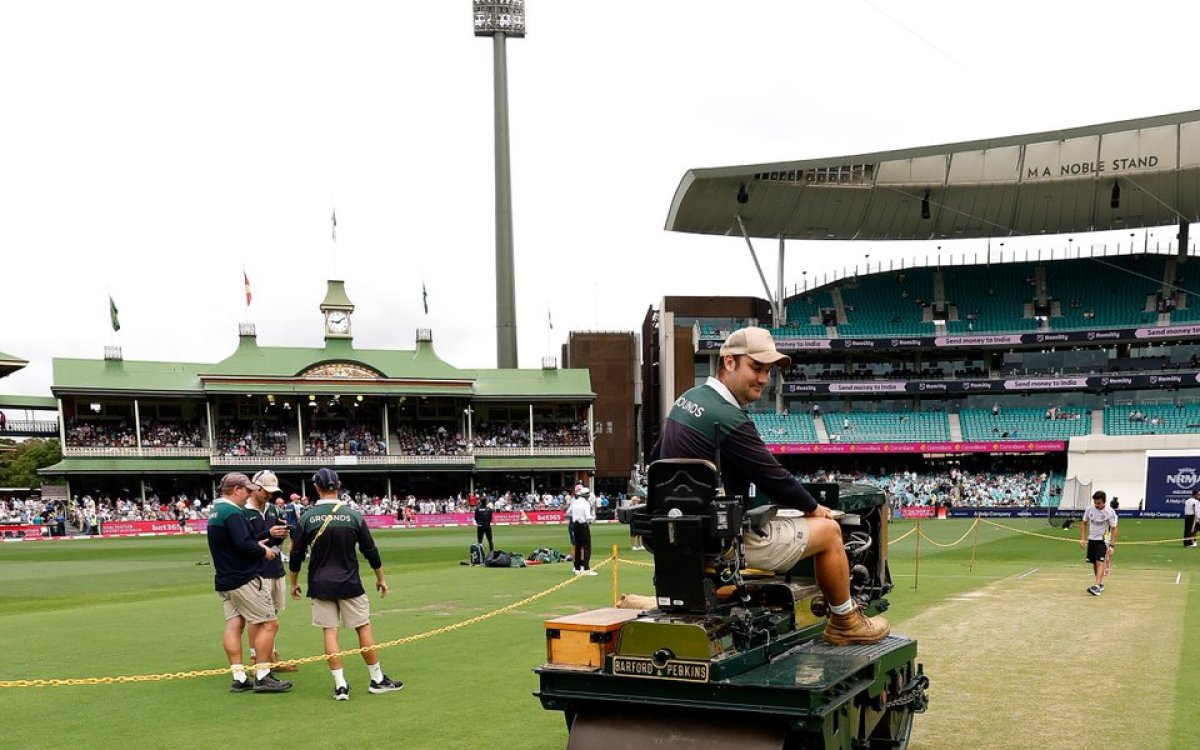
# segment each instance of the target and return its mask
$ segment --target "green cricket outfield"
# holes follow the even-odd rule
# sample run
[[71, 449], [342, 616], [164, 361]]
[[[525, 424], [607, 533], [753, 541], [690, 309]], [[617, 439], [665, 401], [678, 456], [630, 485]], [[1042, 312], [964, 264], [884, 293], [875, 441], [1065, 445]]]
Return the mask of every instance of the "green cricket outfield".
[[[399, 694], [369, 695], [365, 668], [357, 657], [346, 659], [352, 699], [334, 703], [328, 671], [321, 662], [304, 663], [285, 695], [230, 694], [228, 674], [133, 683], [47, 687], [7, 686], [13, 681], [178, 673], [222, 668], [221, 616], [203, 535], [0, 544], [0, 693], [6, 745], [31, 749], [106, 742], [128, 750], [276, 743], [294, 750], [401, 746], [407, 748], [520, 747], [524, 750], [563, 748], [568, 736], [560, 713], [541, 710], [531, 669], [545, 661], [544, 619], [611, 604], [614, 586], [611, 563], [596, 577], [574, 579], [567, 562], [512, 570], [462, 567], [473, 532], [465, 528], [376, 532], [392, 592], [384, 600], [372, 591], [373, 623], [378, 641], [405, 640], [381, 652], [385, 672], [407, 684]], [[1200, 551], [1158, 541], [1177, 538], [1179, 522], [1124, 520], [1108, 588], [1100, 598], [1086, 595], [1091, 570], [1082, 561], [1077, 527], [1064, 531], [1035, 520], [981, 522], [976, 533], [969, 520], [925, 521], [918, 535], [912, 522], [893, 523], [889, 552], [895, 584], [888, 616], [896, 631], [916, 638], [931, 681], [929, 712], [917, 717], [910, 748], [933, 750], [967, 747], [1191, 749], [1195, 744], [1191, 713], [1200, 678], [1200, 616]], [[308, 602], [292, 602], [282, 615], [278, 648], [285, 659], [315, 656], [321, 653], [321, 633], [309, 624]], [[543, 545], [568, 550], [562, 526], [497, 527], [497, 547], [524, 552]], [[596, 526], [594, 565], [617, 544], [623, 560], [649, 562], [649, 553], [629, 551], [624, 526]], [[652, 593], [649, 567], [621, 563], [617, 569], [620, 592]], [[569, 585], [464, 627], [450, 627], [539, 594], [569, 579]], [[357, 645], [347, 633], [342, 648]]]

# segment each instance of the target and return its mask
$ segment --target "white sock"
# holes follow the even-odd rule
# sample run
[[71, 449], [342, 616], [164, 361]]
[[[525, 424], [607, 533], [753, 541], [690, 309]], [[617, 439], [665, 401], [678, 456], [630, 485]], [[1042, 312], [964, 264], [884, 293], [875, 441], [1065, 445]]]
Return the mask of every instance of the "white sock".
[[249, 649], [249, 653], [252, 661], [256, 659], [256, 649], [252, 647]]
[[260, 680], [270, 674], [270, 669], [265, 669], [259, 668], [261, 669], [256, 669], [256, 679]]
[[838, 615], [845, 615], [851, 613], [854, 609], [854, 604], [852, 599], [847, 599], [845, 602], [839, 605], [835, 605], [831, 606], [831, 612]]
[[331, 674], [335, 683], [335, 687], [347, 687], [348, 685], [344, 676], [344, 671], [341, 667], [337, 669], [331, 669]]
[[372, 681], [379, 682], [383, 681], [384, 674], [379, 661], [374, 664], [369, 664], [367, 665]]
[[247, 677], [244, 665], [242, 664], [232, 664], [231, 667], [234, 681], [241, 682], [246, 681]]

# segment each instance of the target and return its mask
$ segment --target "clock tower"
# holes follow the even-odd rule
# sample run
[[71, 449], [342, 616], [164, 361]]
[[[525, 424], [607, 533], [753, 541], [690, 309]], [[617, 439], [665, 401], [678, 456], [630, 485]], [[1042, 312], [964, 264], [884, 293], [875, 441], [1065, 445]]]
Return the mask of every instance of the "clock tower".
[[320, 305], [320, 309], [324, 318], [325, 339], [352, 339], [351, 324], [351, 318], [354, 308], [347, 295], [344, 288], [344, 280], [329, 280], [326, 297]]

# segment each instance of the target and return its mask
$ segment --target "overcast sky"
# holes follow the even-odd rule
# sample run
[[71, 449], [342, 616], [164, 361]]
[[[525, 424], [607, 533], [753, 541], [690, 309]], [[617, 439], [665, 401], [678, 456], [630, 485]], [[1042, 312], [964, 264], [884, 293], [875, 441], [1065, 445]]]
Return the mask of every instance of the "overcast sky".
[[[321, 346], [323, 322], [317, 310], [328, 278], [343, 278], [355, 310], [356, 347], [411, 349], [417, 327], [432, 327], [438, 354], [458, 367], [495, 367], [492, 41], [473, 37], [471, 0], [344, 2], [171, 1], [0, 2], [0, 326], [0, 350], [30, 361], [28, 368], [0, 382], [4, 393], [48, 395], [53, 356], [99, 358], [106, 344], [119, 343], [127, 359], [216, 361], [233, 352], [239, 321], [255, 321], [260, 345]], [[574, 329], [634, 330], [664, 295], [762, 295], [762, 287], [741, 238], [669, 234], [662, 229], [672, 196], [686, 169], [843, 155], [1063, 128], [1196, 109], [1194, 35], [1200, 7], [1178, 2], [964, 2], [960, 0], [787, 0], [594, 2], [527, 0], [528, 37], [508, 44], [519, 365], [533, 368]], [[928, 253], [926, 245], [789, 242], [786, 281], [863, 261]], [[775, 284], [775, 243], [760, 243], [767, 278]], [[109, 292], [120, 309], [121, 333], [111, 334], [107, 309]], [[243, 267], [251, 282], [254, 302], [247, 312], [242, 287]], [[329, 232], [333, 207], [339, 220], [336, 251]], [[421, 313], [421, 280], [428, 290], [430, 315]]]

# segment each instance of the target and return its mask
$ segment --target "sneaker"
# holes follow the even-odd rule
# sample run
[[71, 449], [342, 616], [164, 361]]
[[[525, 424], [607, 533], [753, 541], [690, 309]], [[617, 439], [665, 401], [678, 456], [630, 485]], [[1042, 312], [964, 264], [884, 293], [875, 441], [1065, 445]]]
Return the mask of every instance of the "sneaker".
[[854, 610], [845, 615], [830, 614], [823, 636], [824, 642], [834, 645], [870, 644], [883, 640], [890, 632], [890, 626], [884, 617], [867, 617], [857, 605]]
[[1100, 593], [1104, 592], [1106, 586], [1102, 583], [1097, 586], [1098, 590]]
[[268, 674], [262, 678], [254, 681], [253, 691], [257, 693], [280, 693], [290, 691], [294, 685], [291, 682], [278, 680], [272, 673], [268, 672]]
[[574, 576], [578, 576], [582, 574], [584, 572], [580, 569], [577, 568], [573, 569], [573, 574]]
[[373, 694], [379, 694], [397, 691], [403, 689], [403, 681], [394, 681], [385, 675], [379, 682], [372, 680], [368, 688], [369, 692]]
[[334, 700], [341, 701], [345, 701], [349, 700], [349, 685], [334, 688], [333, 695]]
[[581, 575], [590, 576], [595, 576], [599, 574], [594, 570], [588, 569], [583, 571], [582, 571]]
[[247, 679], [242, 681], [233, 680], [231, 685], [230, 692], [234, 693], [247, 692], [252, 691], [254, 688], [253, 680]]
[[1102, 593], [1100, 587], [1096, 585], [1091, 585], [1087, 590], [1088, 593], [1094, 596], [1098, 596]]

